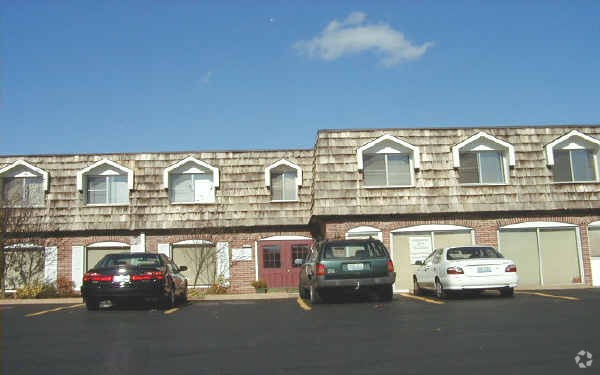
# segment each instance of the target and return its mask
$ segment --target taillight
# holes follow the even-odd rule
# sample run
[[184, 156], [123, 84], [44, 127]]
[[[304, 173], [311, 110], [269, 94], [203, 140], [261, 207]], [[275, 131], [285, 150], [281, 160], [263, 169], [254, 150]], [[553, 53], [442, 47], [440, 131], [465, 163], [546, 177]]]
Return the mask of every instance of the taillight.
[[316, 275], [326, 275], [326, 268], [324, 264], [318, 263], [316, 266]]
[[517, 272], [517, 268], [515, 264], [510, 264], [512, 265], [508, 265], [505, 269], [505, 272]]
[[394, 266], [392, 261], [390, 261], [392, 260], [388, 261], [387, 266], [388, 272], [394, 272]]
[[84, 276], [83, 280], [86, 281], [101, 281], [105, 282], [114, 280], [112, 275], [103, 275], [96, 273], [85, 273]]
[[153, 272], [149, 271], [141, 274], [131, 276], [131, 280], [135, 281], [138, 280], [149, 280], [164, 279], [164, 274], [161, 272], [157, 272], [159, 271]]
[[464, 273], [463, 269], [459, 267], [454, 266], [452, 267], [447, 268], [447, 274], [464, 274]]

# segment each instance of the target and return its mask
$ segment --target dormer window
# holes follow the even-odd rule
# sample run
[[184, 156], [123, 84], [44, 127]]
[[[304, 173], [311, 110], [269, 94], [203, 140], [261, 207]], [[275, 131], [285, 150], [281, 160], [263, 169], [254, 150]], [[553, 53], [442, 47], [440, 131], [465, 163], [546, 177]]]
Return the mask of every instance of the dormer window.
[[219, 170], [208, 164], [193, 157], [189, 157], [165, 169], [163, 179], [163, 187], [169, 190], [169, 199], [171, 203], [215, 203], [215, 190], [219, 185]]
[[121, 165], [110, 160], [104, 159], [82, 170], [77, 173], [77, 189], [84, 192], [86, 204], [93, 205], [117, 205], [129, 203], [129, 191], [133, 189], [133, 171]]
[[3, 204], [15, 207], [27, 207], [44, 206], [44, 194], [48, 189], [48, 173], [22, 160], [19, 160], [7, 167], [0, 169], [0, 183]]
[[480, 132], [455, 146], [452, 148], [454, 167], [458, 169], [459, 179], [459, 183], [464, 184], [505, 184], [508, 180], [508, 168], [515, 165], [515, 156], [514, 147], [510, 144], [483, 132]]
[[358, 169], [363, 171], [364, 181], [364, 186], [369, 187], [395, 187], [410, 186], [415, 185], [414, 170], [420, 168], [420, 159], [419, 148], [390, 135], [385, 135], [359, 148], [357, 152]]
[[298, 201], [298, 189], [302, 184], [302, 169], [297, 165], [284, 159], [272, 164], [265, 169], [265, 184], [271, 191], [271, 201]]
[[553, 170], [553, 178], [554, 182], [594, 182], [598, 181], [598, 156], [600, 148], [600, 141], [577, 131], [575, 130], [559, 138], [546, 146], [546, 155], [548, 164]]

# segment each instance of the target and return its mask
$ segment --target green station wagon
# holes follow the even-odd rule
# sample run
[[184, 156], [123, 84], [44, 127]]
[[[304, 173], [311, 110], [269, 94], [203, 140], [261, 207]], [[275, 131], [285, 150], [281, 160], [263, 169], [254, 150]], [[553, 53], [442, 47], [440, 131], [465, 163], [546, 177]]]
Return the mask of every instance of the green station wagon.
[[299, 292], [301, 298], [310, 300], [312, 304], [321, 302], [322, 298], [341, 293], [347, 292], [358, 293], [368, 291], [374, 291], [381, 300], [388, 301], [392, 299], [393, 291], [393, 285], [396, 275], [389, 253], [381, 241], [372, 239], [357, 239], [353, 240], [342, 240], [324, 241], [317, 244], [305, 260], [295, 259], [294, 264], [302, 265], [299, 277]]

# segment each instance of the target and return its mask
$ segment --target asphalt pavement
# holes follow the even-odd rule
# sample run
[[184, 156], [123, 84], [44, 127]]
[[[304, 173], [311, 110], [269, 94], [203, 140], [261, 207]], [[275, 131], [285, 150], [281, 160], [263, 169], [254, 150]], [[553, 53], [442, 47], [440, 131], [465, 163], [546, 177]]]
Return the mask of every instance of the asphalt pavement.
[[[314, 306], [295, 299], [267, 300], [196, 301], [168, 310], [158, 310], [142, 305], [123, 306], [88, 312], [81, 303], [54, 305], [0, 305], [3, 333], [2, 348], [5, 374], [274, 374], [430, 374], [434, 373], [505, 374], [552, 374], [591, 373], [600, 367], [600, 331], [597, 326], [600, 313], [600, 289], [575, 290], [520, 292], [513, 298], [502, 298], [494, 294], [442, 300], [429, 296], [417, 299], [409, 295], [395, 295], [392, 302], [382, 303], [365, 299], [342, 299]], [[598, 357], [597, 363], [590, 363], [587, 354], [581, 355], [579, 363], [590, 364], [589, 368], [581, 369], [574, 359], [582, 350]]]

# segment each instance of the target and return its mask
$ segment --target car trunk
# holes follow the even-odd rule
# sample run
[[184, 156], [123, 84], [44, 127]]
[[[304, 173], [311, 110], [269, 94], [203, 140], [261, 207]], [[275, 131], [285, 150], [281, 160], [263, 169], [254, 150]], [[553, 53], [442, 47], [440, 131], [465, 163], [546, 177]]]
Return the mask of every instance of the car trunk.
[[325, 278], [329, 280], [340, 279], [364, 278], [373, 277], [380, 277], [388, 275], [388, 262], [387, 258], [371, 258], [367, 259], [353, 258], [345, 258], [343, 259], [332, 259], [322, 260], [320, 263], [325, 265], [326, 271]]
[[461, 267], [463, 269], [465, 276], [479, 276], [500, 275], [505, 273], [506, 266], [511, 264], [504, 259], [482, 258], [482, 259], [463, 261], [458, 261], [449, 263], [453, 266]]

